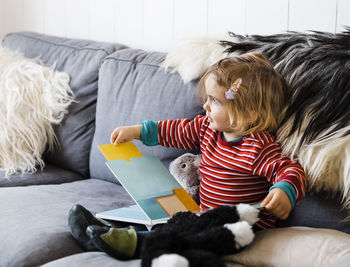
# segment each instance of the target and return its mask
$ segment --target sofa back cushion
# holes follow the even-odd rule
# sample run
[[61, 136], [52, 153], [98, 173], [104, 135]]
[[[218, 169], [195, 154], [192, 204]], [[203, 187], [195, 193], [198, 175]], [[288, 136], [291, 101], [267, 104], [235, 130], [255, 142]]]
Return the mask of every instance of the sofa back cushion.
[[[139, 124], [144, 120], [161, 120], [183, 118], [193, 118], [194, 116], [203, 112], [202, 107], [196, 99], [196, 90], [197, 82], [192, 82], [185, 85], [179, 75], [167, 73], [164, 69], [160, 68], [159, 64], [164, 60], [165, 54], [161, 53], [132, 49], [125, 49], [114, 53], [106, 58], [101, 67], [99, 77], [99, 86], [96, 116], [96, 129], [91, 150], [90, 163], [90, 169], [91, 177], [116, 182], [116, 180], [105, 164], [105, 158], [100, 152], [97, 146], [102, 144], [106, 144], [110, 142], [110, 134], [115, 127], [129, 125]], [[173, 148], [166, 148], [158, 146], [152, 147], [148, 147], [144, 145], [139, 141], [135, 141], [136, 145], [143, 154], [157, 156], [166, 164], [185, 151]]]
[[56, 165], [76, 172], [85, 176], [89, 176], [89, 157], [92, 139], [95, 123], [95, 116], [97, 92], [98, 71], [103, 59], [116, 50], [126, 47], [122, 45], [102, 43], [92, 41], [62, 38], [29, 32], [10, 33], [3, 39], [3, 46], [20, 51], [25, 57], [34, 58], [39, 57], [45, 65], [50, 66], [54, 65], [57, 70], [67, 73], [70, 77], [70, 86], [74, 93], [76, 102], [69, 106], [68, 113], [60, 125], [55, 126], [55, 130], [60, 146], [50, 153], [45, 153], [45, 160]]

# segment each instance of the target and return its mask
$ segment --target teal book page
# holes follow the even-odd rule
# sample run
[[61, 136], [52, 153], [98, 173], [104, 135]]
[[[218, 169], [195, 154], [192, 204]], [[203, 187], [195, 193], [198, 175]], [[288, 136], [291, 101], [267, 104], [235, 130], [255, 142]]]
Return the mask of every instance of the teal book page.
[[132, 205], [134, 206], [120, 208], [112, 210], [101, 212], [96, 215], [100, 217], [108, 219], [117, 219], [122, 221], [126, 221], [124, 220], [127, 219], [127, 221], [143, 223], [150, 223], [150, 219], [145, 214], [139, 207], [138, 205]]
[[129, 162], [124, 160], [113, 160], [106, 162], [107, 165], [123, 186], [143, 210], [151, 220], [154, 220], [168, 218], [169, 216], [159, 204], [156, 200], [158, 198], [174, 195], [174, 189], [183, 188], [170, 173], [164, 165], [158, 158], [149, 156], [133, 158]]

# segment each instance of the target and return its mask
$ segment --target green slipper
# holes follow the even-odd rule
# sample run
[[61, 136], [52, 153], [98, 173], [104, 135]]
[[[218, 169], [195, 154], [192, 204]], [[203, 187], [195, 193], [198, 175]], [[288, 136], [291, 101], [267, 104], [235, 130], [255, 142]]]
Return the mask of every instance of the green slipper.
[[70, 231], [75, 240], [78, 242], [81, 247], [87, 251], [98, 251], [98, 248], [95, 247], [89, 236], [86, 235], [86, 229], [89, 225], [108, 226], [109, 224], [102, 220], [97, 218], [89, 211], [81, 205], [77, 204], [70, 209], [68, 217], [68, 224], [70, 228]]
[[124, 229], [104, 227], [93, 225], [87, 227], [86, 232], [87, 236], [89, 236], [95, 246], [101, 251], [105, 252], [119, 260], [128, 260], [132, 258], [136, 250], [137, 244], [137, 235], [136, 230], [132, 228], [128, 229]]

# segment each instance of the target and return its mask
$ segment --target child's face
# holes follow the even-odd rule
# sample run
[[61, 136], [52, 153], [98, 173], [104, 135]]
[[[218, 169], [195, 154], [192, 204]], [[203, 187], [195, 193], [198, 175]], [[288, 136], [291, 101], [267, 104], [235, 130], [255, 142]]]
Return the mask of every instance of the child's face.
[[203, 106], [206, 111], [206, 115], [210, 123], [210, 127], [214, 130], [223, 132], [224, 138], [228, 141], [232, 140], [238, 137], [232, 130], [230, 123], [230, 120], [228, 112], [228, 101], [225, 97], [224, 93], [225, 89], [217, 85], [216, 81], [212, 75], [209, 75], [205, 82], [206, 93], [207, 97], [206, 101]]

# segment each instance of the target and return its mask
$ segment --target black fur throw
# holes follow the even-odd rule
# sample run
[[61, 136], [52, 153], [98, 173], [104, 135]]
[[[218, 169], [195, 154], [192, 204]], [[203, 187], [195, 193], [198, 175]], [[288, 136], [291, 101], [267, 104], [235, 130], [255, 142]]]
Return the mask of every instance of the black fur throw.
[[263, 53], [286, 79], [290, 85], [288, 99], [277, 136], [278, 140], [281, 144], [285, 153], [293, 159], [298, 160], [306, 171], [309, 188], [316, 191], [325, 190], [342, 193], [344, 206], [350, 209], [350, 48], [350, 29], [348, 26], [344, 32], [335, 34], [316, 31], [305, 33], [290, 32], [266, 36], [255, 35], [247, 36], [237, 35], [231, 32], [227, 40], [197, 39], [184, 44], [168, 54], [163, 66], [174, 71], [178, 71], [187, 80], [197, 78], [205, 72], [211, 64], [224, 57], [234, 57], [241, 54], [255, 51]]

